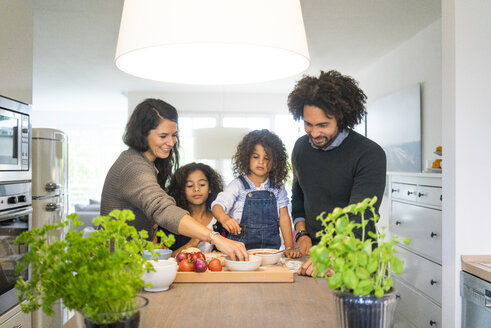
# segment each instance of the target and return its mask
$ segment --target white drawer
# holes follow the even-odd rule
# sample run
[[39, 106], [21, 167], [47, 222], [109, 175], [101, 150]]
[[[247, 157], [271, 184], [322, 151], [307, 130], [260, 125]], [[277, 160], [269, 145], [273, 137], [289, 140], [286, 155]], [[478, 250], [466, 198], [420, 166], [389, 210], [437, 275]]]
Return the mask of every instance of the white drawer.
[[396, 247], [398, 252], [397, 256], [404, 262], [404, 270], [398, 277], [417, 289], [424, 294], [429, 297], [438, 304], [441, 305], [442, 289], [441, 291], [442, 271], [442, 266], [400, 247]]
[[401, 312], [396, 310], [394, 318], [394, 328], [417, 328], [406, 318], [404, 316]]
[[29, 313], [24, 313], [20, 311], [11, 317], [2, 324], [0, 324], [0, 328], [14, 328], [12, 327], [19, 328], [30, 328], [31, 326], [31, 314]]
[[417, 202], [420, 203], [432, 205], [437, 206], [442, 206], [442, 188], [440, 187], [418, 186], [417, 191]]
[[442, 246], [441, 239], [441, 212], [442, 211], [394, 201], [392, 203], [392, 213], [389, 224], [390, 231], [392, 235], [396, 235], [402, 238], [411, 238], [411, 243], [408, 247], [416, 252], [433, 260], [438, 263], [441, 263]]
[[398, 183], [392, 183], [391, 190], [391, 192], [392, 198], [410, 201], [416, 201], [417, 199], [417, 185]]
[[411, 288], [401, 281], [395, 278], [394, 283], [398, 297], [396, 311], [401, 313], [403, 317], [408, 319], [415, 326], [419, 328], [427, 327], [430, 328], [441, 327], [441, 307], [434, 303], [423, 295]]

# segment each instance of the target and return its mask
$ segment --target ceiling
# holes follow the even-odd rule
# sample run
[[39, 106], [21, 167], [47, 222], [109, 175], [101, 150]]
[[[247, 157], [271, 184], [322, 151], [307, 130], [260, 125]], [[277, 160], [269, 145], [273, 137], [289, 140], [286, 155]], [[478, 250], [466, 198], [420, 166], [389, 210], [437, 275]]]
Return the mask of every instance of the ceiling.
[[[288, 93], [302, 74], [273, 82], [231, 86], [192, 86], [149, 81], [127, 75], [117, 69], [113, 63], [119, 29], [123, 0], [26, 0], [34, 9], [34, 107], [39, 110], [61, 107], [67, 109], [82, 106], [103, 107], [109, 110], [126, 104], [125, 94], [132, 91], [184, 92], [279, 93]], [[304, 74], [317, 75], [320, 70], [335, 69], [355, 77], [358, 72], [442, 16], [440, 0], [301, 0], [303, 15], [312, 65]]]

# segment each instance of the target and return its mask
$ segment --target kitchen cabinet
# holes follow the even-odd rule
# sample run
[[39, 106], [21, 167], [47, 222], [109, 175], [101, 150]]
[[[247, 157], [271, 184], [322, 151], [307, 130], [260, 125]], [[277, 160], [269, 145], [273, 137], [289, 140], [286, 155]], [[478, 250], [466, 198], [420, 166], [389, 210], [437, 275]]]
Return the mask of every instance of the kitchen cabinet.
[[32, 104], [33, 86], [33, 38], [34, 12], [32, 7], [24, 0], [1, 0], [0, 21], [0, 95], [20, 101], [27, 104]]
[[404, 263], [404, 270], [402, 274], [393, 278], [398, 298], [395, 322], [395, 327], [441, 327], [442, 282], [442, 195], [441, 174], [413, 173], [391, 173], [388, 178], [389, 184], [389, 206], [390, 210], [389, 223], [389, 231], [391, 235], [396, 235], [400, 238], [411, 238], [410, 245], [401, 244], [397, 246], [398, 255]]
[[0, 328], [11, 328], [15, 327], [22, 328], [31, 328], [31, 313], [23, 313], [19, 305], [17, 305], [6, 313], [0, 317]]

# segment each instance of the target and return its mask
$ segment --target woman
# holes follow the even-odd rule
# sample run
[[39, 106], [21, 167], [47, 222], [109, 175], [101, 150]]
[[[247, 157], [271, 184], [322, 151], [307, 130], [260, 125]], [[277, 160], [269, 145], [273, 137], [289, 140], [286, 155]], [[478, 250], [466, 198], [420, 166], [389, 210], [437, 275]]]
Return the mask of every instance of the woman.
[[135, 220], [128, 222], [139, 230], [143, 229], [149, 231], [149, 239], [153, 240], [159, 225], [172, 232], [212, 243], [218, 249], [233, 259], [243, 260], [249, 259], [244, 244], [231, 241], [214, 232], [200, 224], [189, 215], [187, 211], [176, 206], [175, 200], [166, 193], [162, 188], [170, 177], [172, 169], [178, 166], [178, 148], [177, 125], [178, 115], [176, 109], [162, 100], [154, 99], [147, 99], [136, 107], [127, 124], [124, 139], [125, 144], [129, 146], [128, 150], [122, 152], [107, 174], [101, 197], [101, 215], [107, 215], [112, 209], [131, 209], [135, 215]]

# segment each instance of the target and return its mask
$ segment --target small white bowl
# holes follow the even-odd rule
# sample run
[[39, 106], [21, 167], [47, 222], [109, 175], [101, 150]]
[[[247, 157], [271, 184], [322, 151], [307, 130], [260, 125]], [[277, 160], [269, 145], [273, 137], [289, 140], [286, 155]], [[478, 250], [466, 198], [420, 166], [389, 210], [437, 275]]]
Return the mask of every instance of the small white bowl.
[[249, 252], [247, 253], [258, 256], [262, 259], [261, 265], [264, 266], [269, 265], [273, 265], [279, 262], [281, 258], [282, 254], [282, 253], [275, 249], [252, 249], [247, 251]]
[[254, 271], [258, 269], [261, 264], [261, 258], [258, 256], [253, 255], [249, 255], [249, 261], [233, 261], [229, 259], [231, 258], [227, 256], [224, 261], [226, 266], [228, 270], [233, 271]]
[[[171, 257], [172, 251], [173, 250], [167, 249], [155, 249], [155, 250], [158, 254], [158, 260], [167, 260]], [[145, 250], [142, 256], [147, 259], [150, 260], [152, 257], [151, 253], [149, 251]]]
[[175, 279], [177, 271], [177, 264], [175, 261], [167, 260], [161, 260], [157, 261], [151, 261], [156, 271], [146, 272], [144, 273], [142, 278], [145, 283], [151, 283], [153, 287], [144, 287], [144, 290], [150, 292], [156, 292], [168, 290], [169, 287]]

